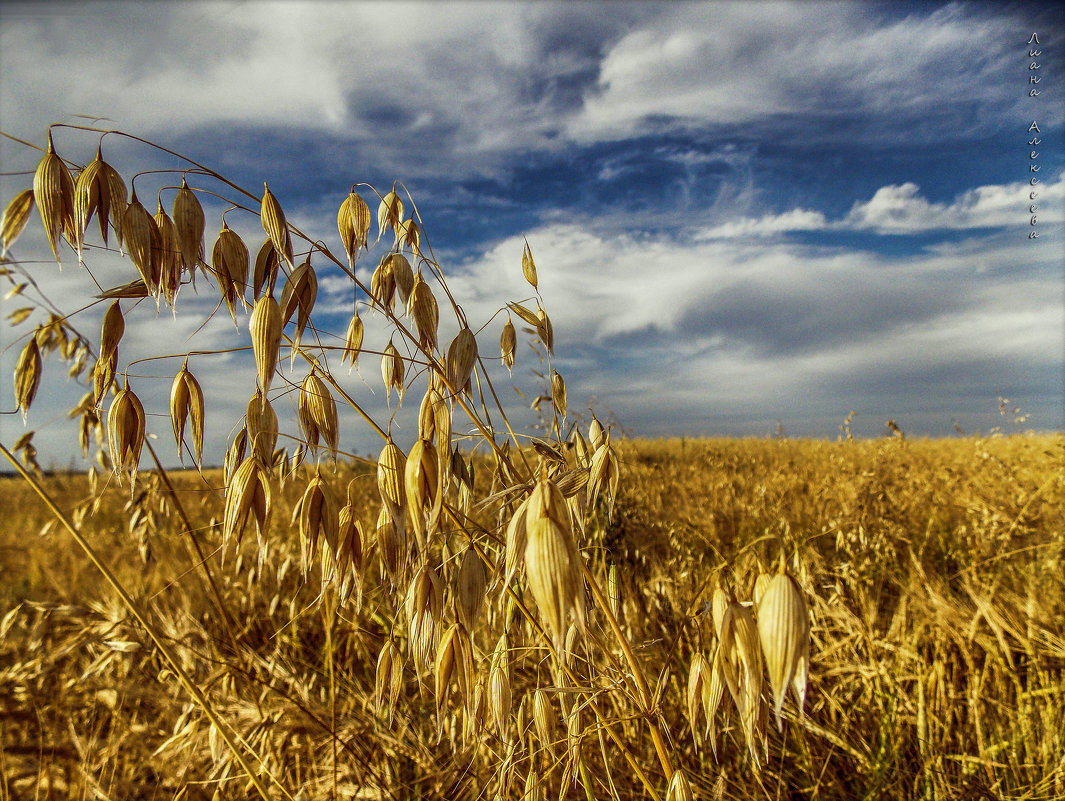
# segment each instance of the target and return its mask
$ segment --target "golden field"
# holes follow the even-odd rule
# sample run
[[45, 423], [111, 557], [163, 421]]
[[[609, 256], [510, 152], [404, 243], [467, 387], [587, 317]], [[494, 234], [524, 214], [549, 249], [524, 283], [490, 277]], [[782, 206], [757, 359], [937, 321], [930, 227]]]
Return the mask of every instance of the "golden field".
[[[644, 714], [631, 674], [598, 610], [589, 609], [586, 636], [575, 648], [573, 704], [559, 687], [542, 637], [504, 594], [499, 569], [489, 575], [470, 657], [482, 702], [466, 705], [407, 660], [383, 693], [377, 663], [405, 591], [390, 581], [373, 535], [381, 503], [372, 466], [322, 467], [322, 477], [341, 497], [349, 484], [365, 537], [361, 605], [336, 606], [313, 567], [304, 578], [293, 508], [307, 481], [299, 477], [278, 488], [266, 560], [258, 567], [252, 534], [245, 535], [240, 558], [219, 555], [224, 488], [220, 471], [174, 473], [174, 496], [151, 474], [140, 474], [135, 492], [101, 477], [95, 512], [85, 477], [48, 477], [42, 484], [137, 603], [255, 767], [270, 798], [665, 798], [670, 790], [647, 727], [655, 723], [696, 799], [946, 799], [1053, 799], [1065, 796], [1065, 439], [1058, 434], [938, 440], [689, 440], [616, 442], [622, 472], [613, 514], [601, 503], [580, 541], [582, 561], [617, 600], [617, 618], [654, 695], [653, 708]], [[257, 792], [217, 730], [100, 574], [23, 478], [4, 478], [0, 603], [0, 798], [241, 798]], [[718, 646], [708, 610], [715, 585], [726, 580], [741, 603], [750, 599], [758, 570], [770, 568], [782, 553], [806, 598], [812, 651], [803, 717], [788, 698], [781, 732], [771, 718], [752, 756], [727, 693], [715, 713], [712, 738], [687, 701], [691, 662]], [[501, 736], [485, 701], [496, 636], [503, 627], [510, 652], [510, 726]], [[442, 595], [450, 609], [461, 546], [452, 531], [440, 550]], [[482, 515], [485, 551], [502, 544], [506, 519]], [[472, 460], [477, 481], [492, 474]]]

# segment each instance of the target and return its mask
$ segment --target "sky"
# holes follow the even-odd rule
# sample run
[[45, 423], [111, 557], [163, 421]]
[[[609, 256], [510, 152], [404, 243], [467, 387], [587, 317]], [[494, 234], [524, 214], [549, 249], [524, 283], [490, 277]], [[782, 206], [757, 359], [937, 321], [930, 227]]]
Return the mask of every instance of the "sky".
[[[911, 437], [1063, 428], [1065, 374], [1065, 19], [1054, 3], [772, 3], [244, 2], [0, 3], [0, 130], [40, 146], [51, 123], [120, 129], [198, 161], [258, 195], [265, 180], [294, 224], [340, 253], [335, 211], [355, 182], [387, 192], [396, 180], [413, 196], [434, 254], [474, 330], [483, 329], [481, 352], [494, 384], [523, 391], [500, 395], [519, 428], [532, 426], [539, 362], [522, 334], [512, 380], [497, 358], [507, 301], [536, 304], [520, 265], [528, 241], [556, 336], [552, 367], [565, 377], [571, 420], [593, 411], [633, 436], [784, 436], [834, 438], [850, 412], [855, 436], [882, 437], [891, 418]], [[166, 416], [169, 384], [185, 353], [247, 346], [247, 315], [215, 314], [211, 287], [183, 288], [177, 313], [125, 301], [127, 330], [121, 350], [167, 459], [177, 456]], [[12, 369], [27, 336], [46, 313], [0, 332], [0, 441], [9, 444], [30, 429], [44, 464], [81, 463], [65, 412], [84, 392], [55, 358], [46, 360], [41, 392], [25, 423], [13, 410]], [[136, 277], [128, 258], [96, 247], [80, 268], [69, 247], [56, 266], [36, 215], [11, 251], [47, 298], [63, 310], [81, 309], [98, 289]], [[250, 353], [193, 355], [189, 367], [207, 389], [209, 459], [218, 459], [255, 385]], [[336, 371], [347, 389], [409, 439], [421, 389], [400, 408], [384, 391], [376, 358], [367, 353], [356, 372]], [[321, 283], [314, 323], [342, 337], [352, 310], [352, 284], [314, 255]], [[102, 153], [124, 175], [188, 165], [137, 141], [109, 135]], [[8, 137], [0, 141], [2, 203], [29, 186], [40, 152]], [[52, 129], [59, 154], [82, 166], [93, 158], [99, 136], [71, 128]], [[343, 448], [363, 454], [380, 442], [348, 414], [340, 422]], [[225, 219], [256, 251], [264, 236], [257, 216], [231, 211]], [[98, 302], [70, 319], [95, 342], [105, 306]], [[142, 175], [135, 184], [146, 199], [178, 180], [174, 172]], [[209, 253], [224, 206], [204, 196]], [[389, 333], [365, 311], [368, 349], [383, 349]], [[5, 316], [35, 297], [29, 290], [2, 305]], [[356, 265], [367, 281], [382, 250]]]

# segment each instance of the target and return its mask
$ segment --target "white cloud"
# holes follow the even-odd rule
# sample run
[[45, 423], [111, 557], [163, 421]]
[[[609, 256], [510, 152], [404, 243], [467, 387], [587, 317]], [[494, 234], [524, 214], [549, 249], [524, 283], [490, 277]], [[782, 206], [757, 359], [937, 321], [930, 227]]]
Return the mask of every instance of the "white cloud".
[[802, 209], [793, 209], [778, 215], [769, 215], [758, 218], [745, 217], [738, 220], [707, 228], [695, 235], [697, 240], [724, 238], [732, 238], [774, 234], [793, 231], [812, 231], [821, 230], [826, 227], [826, 218], [822, 212]]

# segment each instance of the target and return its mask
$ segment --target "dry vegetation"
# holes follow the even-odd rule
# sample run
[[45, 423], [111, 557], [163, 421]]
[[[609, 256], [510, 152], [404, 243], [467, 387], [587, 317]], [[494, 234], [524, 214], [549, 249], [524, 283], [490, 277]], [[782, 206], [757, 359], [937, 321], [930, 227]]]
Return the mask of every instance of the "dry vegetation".
[[[1065, 795], [1065, 528], [1065, 440], [1059, 435], [827, 443], [783, 440], [632, 442], [567, 413], [565, 382], [552, 365], [553, 336], [529, 247], [519, 258], [532, 298], [500, 305], [507, 322], [481, 330], [451, 294], [409, 197], [376, 193], [378, 241], [372, 243], [370, 206], [354, 191], [339, 205], [340, 258], [289, 224], [270, 190], [255, 197], [197, 163], [176, 172], [182, 183], [160, 188], [159, 213], [148, 215], [101, 157], [68, 175], [50, 140], [30, 191], [11, 201], [1, 227], [6, 252], [37, 207], [57, 260], [67, 245], [80, 254], [94, 213], [137, 268], [140, 280], [103, 294], [109, 308], [99, 337], [80, 334], [77, 314], [34, 318], [32, 266], [7, 258], [4, 275], [30, 304], [8, 316], [26, 324], [13, 387], [17, 410], [30, 411], [48, 354], [59, 354], [85, 382], [85, 396], [72, 406], [101, 469], [41, 479], [31, 436], [0, 446], [23, 477], [2, 479], [0, 618], [0, 799], [17, 798], [603, 798], [1054, 799]], [[233, 338], [257, 368], [222, 470], [166, 471], [145, 432], [159, 426], [134, 392], [147, 381], [120, 357], [125, 317], [173, 304], [194, 273], [247, 333]], [[416, 438], [402, 444], [345, 389], [338, 364], [380, 360], [382, 385], [419, 407]], [[199, 463], [208, 408], [188, 358], [161, 345], [159, 358], [173, 364], [169, 423], [177, 450]], [[544, 380], [536, 427], [511, 423], [492, 382], [512, 365], [519, 335], [532, 341]], [[351, 281], [353, 317], [345, 335], [330, 340], [312, 318], [318, 282], [311, 259]], [[205, 261], [202, 186], [237, 199], [226, 213], [260, 217], [265, 238], [256, 258], [225, 222]], [[381, 435], [380, 455], [362, 460], [339, 449], [343, 427], [358, 425]], [[298, 428], [280, 432], [271, 402], [298, 391]], [[388, 324], [388, 339], [365, 344], [362, 312]], [[377, 248], [372, 278], [363, 283], [356, 267]], [[445, 313], [456, 333], [446, 345], [438, 327]]]

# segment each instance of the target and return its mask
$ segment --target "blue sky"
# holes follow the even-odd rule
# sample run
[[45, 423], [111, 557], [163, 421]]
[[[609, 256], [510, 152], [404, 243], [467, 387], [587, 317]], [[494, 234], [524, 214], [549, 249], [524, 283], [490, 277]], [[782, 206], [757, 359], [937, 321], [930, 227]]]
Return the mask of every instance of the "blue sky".
[[[7, 134], [42, 143], [47, 125], [91, 116], [200, 160], [255, 192], [265, 179], [293, 222], [338, 248], [334, 212], [352, 182], [366, 181], [384, 191], [400, 179], [417, 201], [432, 248], [469, 317], [496, 342], [504, 302], [530, 297], [519, 268], [524, 238], [532, 248], [556, 334], [556, 367], [566, 378], [571, 409], [594, 407], [637, 435], [768, 435], [781, 423], [789, 436], [835, 437], [850, 410], [857, 435], [880, 436], [889, 417], [913, 435], [952, 435], [955, 422], [975, 434], [1003, 424], [997, 397], [1006, 395], [1040, 429], [1061, 429], [1065, 360], [1064, 19], [1051, 3], [372, 3], [248, 2], [9, 4], [0, 5], [0, 125]], [[250, 359], [200, 359], [192, 370], [225, 391], [215, 402], [215, 440], [227, 436], [252, 386]], [[141, 356], [135, 336], [168, 332], [178, 353], [211, 308], [210, 298], [182, 293], [179, 321], [141, 308], [127, 333], [129, 357]], [[61, 274], [45, 251], [36, 219], [14, 250], [57, 302], [86, 290], [72, 254]], [[46, 369], [46, 400], [29, 414], [42, 456], [68, 461], [60, 401], [81, 392]], [[317, 324], [343, 333], [351, 290], [338, 278], [323, 281]], [[126, 174], [174, 164], [138, 145], [107, 139], [104, 155]], [[1038, 241], [1028, 240], [1030, 122], [1041, 126]], [[218, 348], [246, 342], [246, 324], [216, 318], [194, 340]], [[62, 155], [85, 164], [95, 151], [95, 137], [59, 129], [55, 141]], [[166, 365], [152, 362], [143, 379], [149, 411], [165, 412]], [[4, 411], [11, 407], [10, 368], [30, 323], [3, 332]], [[32, 169], [38, 156], [7, 139], [0, 144], [5, 174]], [[385, 408], [378, 369], [372, 362], [351, 378], [353, 389]], [[132, 268], [122, 257], [99, 254], [89, 267], [120, 284]], [[1040, 36], [1040, 97], [1029, 97], [1029, 36]], [[18, 416], [0, 416], [0, 437], [7, 444], [25, 430]], [[0, 182], [4, 202], [28, 184], [29, 176], [4, 174]], [[377, 445], [351, 423], [347, 448], [365, 453]], [[515, 380], [529, 389], [532, 352], [519, 351]], [[256, 219], [235, 221], [253, 249], [263, 237]], [[95, 335], [102, 307], [77, 318]]]

